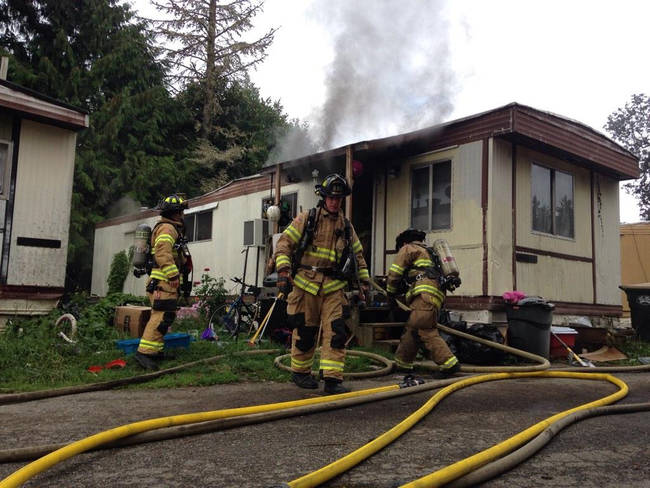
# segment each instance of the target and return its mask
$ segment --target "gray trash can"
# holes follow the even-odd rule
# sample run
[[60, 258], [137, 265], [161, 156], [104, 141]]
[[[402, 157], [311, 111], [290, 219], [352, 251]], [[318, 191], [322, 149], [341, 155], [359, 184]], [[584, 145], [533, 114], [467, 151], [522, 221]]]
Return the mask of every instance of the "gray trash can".
[[630, 307], [631, 317], [631, 323], [637, 334], [641, 340], [650, 342], [650, 282], [630, 285], [621, 285], [618, 287], [626, 293], [628, 302]]
[[542, 297], [527, 297], [514, 304], [506, 304], [506, 312], [508, 323], [508, 345], [540, 356], [548, 359], [550, 346], [550, 329], [552, 322], [554, 304], [546, 302]]

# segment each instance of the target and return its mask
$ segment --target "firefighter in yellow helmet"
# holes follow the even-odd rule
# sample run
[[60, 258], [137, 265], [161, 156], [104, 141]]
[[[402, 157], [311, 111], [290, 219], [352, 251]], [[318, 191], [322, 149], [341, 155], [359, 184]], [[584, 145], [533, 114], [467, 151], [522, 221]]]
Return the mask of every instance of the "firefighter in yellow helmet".
[[182, 253], [182, 245], [184, 238], [184, 229], [183, 216], [184, 210], [188, 208], [187, 202], [181, 197], [175, 194], [162, 199], [158, 206], [161, 218], [152, 231], [151, 238], [151, 252], [153, 256], [153, 265], [147, 287], [147, 294], [152, 306], [151, 316], [145, 327], [135, 358], [136, 362], [145, 369], [158, 370], [157, 361], [164, 358], [164, 337], [175, 318], [182, 277], [181, 271], [187, 260], [186, 253]]
[[316, 186], [316, 193], [322, 198], [316, 208], [299, 214], [283, 232], [277, 244], [275, 252], [275, 263], [278, 274], [278, 288], [286, 294], [293, 283], [293, 289], [287, 296], [287, 311], [289, 324], [292, 329], [291, 370], [294, 383], [301, 388], [313, 389], [318, 388], [318, 382], [311, 374], [319, 327], [323, 328], [320, 360], [320, 372], [324, 380], [324, 391], [330, 395], [349, 391], [342, 385], [347, 335], [345, 320], [350, 317], [350, 306], [344, 293], [350, 282], [356, 282], [359, 287], [361, 300], [367, 287], [369, 276], [361, 244], [350, 222], [343, 215], [341, 207], [343, 198], [352, 192], [344, 177], [333, 173]]
[[[397, 254], [394, 263], [390, 266], [387, 281], [387, 290], [390, 296], [394, 297], [406, 288], [405, 298], [411, 309], [407, 323], [395, 355], [395, 360], [398, 370], [412, 373], [414, 360], [421, 345], [430, 352], [434, 361], [439, 367], [438, 377], [447, 377], [458, 371], [460, 367], [458, 360], [438, 333], [435, 325], [441, 307], [445, 299], [444, 287], [440, 283], [445, 280], [440, 270], [434, 261], [435, 252], [424, 243], [426, 234], [421, 230], [410, 228], [399, 234], [396, 240]], [[448, 285], [452, 289], [460, 285], [460, 278], [454, 278]]]

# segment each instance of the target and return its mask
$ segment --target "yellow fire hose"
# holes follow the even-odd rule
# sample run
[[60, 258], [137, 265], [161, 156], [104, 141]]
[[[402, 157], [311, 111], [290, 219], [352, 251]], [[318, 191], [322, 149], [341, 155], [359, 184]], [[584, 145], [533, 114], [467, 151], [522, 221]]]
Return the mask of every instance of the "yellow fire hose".
[[402, 488], [412, 488], [440, 486], [461, 476], [514, 449], [539, 433], [554, 422], [576, 411], [613, 403], [626, 396], [628, 392], [628, 386], [619, 379], [607, 374], [552, 372], [511, 373], [497, 373], [472, 377], [456, 382], [433, 395], [424, 405], [400, 423], [361, 448], [322, 468], [290, 482], [286, 486], [293, 488], [302, 488], [315, 487], [355, 466], [393, 441], [407, 431], [434, 408], [443, 398], [460, 389], [483, 382], [505, 379], [535, 377], [568, 378], [609, 381], [619, 387], [619, 391], [606, 397], [557, 414], [532, 426], [507, 440], [466, 459], [401, 487]]
[[[72, 443], [45, 456], [23, 467], [0, 482], [0, 488], [10, 488], [19, 486], [37, 474], [68, 458], [103, 444], [125, 437], [147, 431], [161, 428], [234, 417], [257, 413], [286, 409], [294, 407], [328, 402], [332, 402], [333, 396], [320, 397], [279, 403], [195, 413], [157, 418], [128, 424], [102, 432]], [[398, 384], [337, 395], [335, 399], [344, 399], [400, 389]]]
[[[598, 400], [562, 412], [534, 425], [505, 441], [470, 457], [403, 486], [410, 487], [439, 486], [459, 478], [509, 453], [566, 417], [586, 409], [592, 409], [618, 401], [628, 393], [628, 387], [624, 382], [608, 374], [597, 374], [592, 368], [590, 373], [557, 371], [500, 372], [458, 380], [436, 393], [420, 408], [397, 425], [374, 440], [335, 462], [284, 485], [291, 487], [307, 487], [316, 486], [340, 474], [361, 462], [403, 434], [434, 408], [443, 398], [462, 388], [483, 382], [496, 380], [533, 377], [540, 378], [569, 378], [607, 381], [619, 387], [619, 391]], [[162, 428], [285, 410], [324, 403], [330, 403], [370, 395], [380, 395], [400, 389], [399, 384], [325, 397], [239, 408], [172, 416], [136, 422], [102, 432], [65, 446], [25, 466], [0, 482], [0, 488], [15, 487], [52, 466], [79, 453], [137, 434]], [[536, 355], [524, 353], [539, 363], [531, 368], [546, 369], [549, 365], [548, 361]], [[485, 340], [449, 329], [448, 332], [481, 342]], [[491, 346], [520, 353], [525, 352], [502, 345], [486, 341]], [[502, 367], [493, 367], [502, 371]], [[448, 328], [439, 325], [444, 330]]]

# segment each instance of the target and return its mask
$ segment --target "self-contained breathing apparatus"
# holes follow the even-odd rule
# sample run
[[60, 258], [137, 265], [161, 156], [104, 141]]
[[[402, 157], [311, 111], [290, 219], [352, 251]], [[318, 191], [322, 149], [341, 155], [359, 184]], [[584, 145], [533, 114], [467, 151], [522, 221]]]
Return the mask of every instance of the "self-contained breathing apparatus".
[[[152, 234], [161, 222], [159, 222], [155, 225], [153, 230], [146, 224], [141, 224], [136, 227], [134, 238], [133, 267], [134, 277], [139, 278], [145, 274], [150, 275], [156, 264], [151, 245], [151, 238]], [[180, 294], [187, 299], [191, 294], [193, 277], [193, 265], [191, 255], [189, 251], [187, 238], [179, 232], [179, 237], [174, 244], [173, 249], [184, 257], [184, 264], [181, 270], [183, 280], [180, 286]], [[153, 293], [158, 285], [159, 280], [153, 278], [148, 284], [146, 291], [149, 293]]]
[[442, 239], [437, 239], [430, 248], [423, 242], [427, 234], [419, 229], [409, 228], [396, 237], [396, 249], [398, 250], [405, 244], [410, 243], [426, 249], [433, 266], [412, 266], [411, 269], [419, 272], [414, 275], [407, 273], [403, 274], [402, 288], [406, 289], [411, 286], [413, 282], [424, 278], [435, 280], [439, 283], [441, 290], [446, 290], [452, 292], [461, 285], [460, 273], [454, 257], [446, 240]]
[[454, 257], [450, 250], [448, 243], [443, 239], [437, 239], [431, 248], [420, 242], [412, 243], [426, 249], [434, 266], [413, 266], [412, 269], [423, 272], [410, 279], [406, 273], [404, 280], [409, 287], [415, 279], [422, 279], [420, 276], [435, 280], [439, 283], [440, 289], [452, 292], [461, 285], [461, 280], [459, 276], [459, 270]]

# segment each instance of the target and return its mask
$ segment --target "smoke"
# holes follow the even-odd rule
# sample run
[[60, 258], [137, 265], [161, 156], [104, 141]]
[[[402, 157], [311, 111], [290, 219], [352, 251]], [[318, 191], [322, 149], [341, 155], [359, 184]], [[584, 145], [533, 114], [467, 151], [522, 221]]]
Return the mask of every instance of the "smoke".
[[111, 205], [107, 212], [107, 218], [111, 218], [138, 213], [141, 209], [141, 204], [134, 199], [128, 196], [123, 196], [112, 205]]
[[394, 135], [440, 123], [451, 113], [456, 86], [456, 78], [450, 66], [449, 28], [443, 14], [445, 2], [441, 0], [330, 0], [316, 3], [313, 12], [326, 26], [334, 38], [334, 58], [326, 78], [326, 99], [320, 113], [312, 120], [317, 120], [315, 137], [322, 149], [326, 149], [361, 140]]

